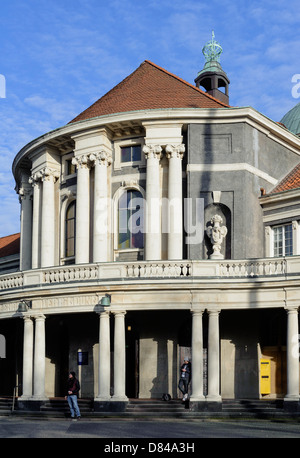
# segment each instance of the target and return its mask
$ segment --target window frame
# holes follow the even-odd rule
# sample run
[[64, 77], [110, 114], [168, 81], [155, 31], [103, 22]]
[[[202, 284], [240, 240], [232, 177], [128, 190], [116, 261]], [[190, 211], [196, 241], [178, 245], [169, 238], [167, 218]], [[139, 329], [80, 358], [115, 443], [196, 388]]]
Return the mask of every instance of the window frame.
[[[146, 163], [144, 152], [143, 154], [144, 138], [142, 137], [135, 138], [127, 139], [114, 142], [114, 163], [113, 161], [114, 170], [119, 170], [125, 167], [130, 167], [134, 166], [145, 167]], [[136, 146], [141, 146], [141, 159], [137, 161], [131, 161], [121, 162], [121, 149], [125, 147], [133, 147]]]
[[[293, 256], [294, 252], [293, 228], [293, 224], [292, 222], [288, 222], [288, 223], [272, 226], [272, 249], [273, 257], [280, 257]], [[275, 243], [279, 245], [280, 241], [280, 240], [276, 240], [277, 236], [276, 234], [279, 230], [280, 228], [282, 230], [281, 234], [281, 249], [280, 246], [275, 246]], [[286, 236], [286, 231], [287, 232], [286, 228], [289, 228], [289, 237]], [[286, 253], [288, 247], [290, 247], [290, 249], [291, 253], [287, 254]], [[279, 254], [280, 249], [282, 252], [282, 254]], [[287, 246], [286, 242], [290, 242]]]

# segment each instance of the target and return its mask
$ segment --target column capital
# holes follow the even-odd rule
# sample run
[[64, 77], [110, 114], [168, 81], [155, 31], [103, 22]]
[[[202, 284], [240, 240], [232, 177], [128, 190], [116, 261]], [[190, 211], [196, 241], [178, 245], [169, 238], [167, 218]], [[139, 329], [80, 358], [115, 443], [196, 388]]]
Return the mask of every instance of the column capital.
[[99, 315], [99, 318], [104, 317], [109, 317], [111, 313], [111, 311], [109, 310], [99, 310], [95, 312]]
[[162, 156], [162, 147], [159, 145], [149, 144], [151, 145], [145, 145], [143, 146], [143, 150], [146, 159], [152, 158], [160, 160]]
[[72, 164], [76, 166], [77, 169], [89, 169], [91, 164], [90, 163], [89, 156], [84, 154], [82, 155], [77, 157], [73, 157], [72, 160]]
[[168, 159], [173, 158], [183, 159], [183, 157], [185, 150], [185, 145], [181, 143], [182, 144], [174, 144], [176, 145], [168, 144], [165, 148], [166, 156]]
[[33, 198], [32, 197], [32, 189], [27, 187], [21, 186], [18, 191], [20, 203], [24, 200]]
[[89, 157], [90, 162], [95, 166], [98, 165], [103, 166], [107, 166], [111, 165], [112, 161], [112, 156], [111, 151], [109, 151], [106, 149], [101, 149], [101, 150], [95, 153], [90, 154]]
[[213, 308], [207, 308], [207, 313], [211, 315], [219, 315], [221, 311], [221, 309]]
[[297, 306], [289, 306], [285, 307], [285, 309], [288, 314], [291, 313], [298, 313], [299, 307]]
[[38, 314], [34, 314], [30, 316], [35, 319], [37, 321], [45, 321], [46, 317], [43, 313], [36, 313]]
[[45, 181], [52, 182], [54, 183], [59, 179], [60, 175], [59, 171], [55, 169], [49, 167], [45, 167], [39, 171], [36, 175], [37, 180], [36, 181], [39, 179], [44, 182]]
[[125, 316], [127, 312], [128, 311], [112, 311], [112, 312], [116, 318], [116, 316]]

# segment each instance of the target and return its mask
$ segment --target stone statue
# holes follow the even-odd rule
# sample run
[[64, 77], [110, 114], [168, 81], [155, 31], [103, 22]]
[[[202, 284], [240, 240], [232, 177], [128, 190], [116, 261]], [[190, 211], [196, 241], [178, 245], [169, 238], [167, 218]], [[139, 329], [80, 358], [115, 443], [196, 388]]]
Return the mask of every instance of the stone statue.
[[213, 253], [210, 257], [210, 259], [223, 259], [224, 257], [221, 253], [221, 247], [223, 240], [227, 234], [227, 230], [226, 226], [221, 226], [221, 225], [223, 221], [222, 217], [218, 215], [214, 215], [211, 219], [210, 224], [211, 222], [211, 225], [207, 227], [206, 232], [212, 244], [213, 249]]

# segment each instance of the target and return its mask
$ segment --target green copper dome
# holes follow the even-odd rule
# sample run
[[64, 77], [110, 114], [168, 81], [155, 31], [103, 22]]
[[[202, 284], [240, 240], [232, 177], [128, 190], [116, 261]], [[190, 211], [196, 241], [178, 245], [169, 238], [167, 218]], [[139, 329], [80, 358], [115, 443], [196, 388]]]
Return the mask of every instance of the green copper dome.
[[300, 135], [300, 102], [289, 111], [284, 116], [281, 120], [280, 122], [289, 130], [293, 133], [299, 135]]

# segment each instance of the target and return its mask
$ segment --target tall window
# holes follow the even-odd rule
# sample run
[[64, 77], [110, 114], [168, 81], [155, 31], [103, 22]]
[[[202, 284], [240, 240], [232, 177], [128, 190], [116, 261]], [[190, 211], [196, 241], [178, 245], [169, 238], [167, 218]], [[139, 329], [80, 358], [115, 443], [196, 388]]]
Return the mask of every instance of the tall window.
[[68, 206], [66, 214], [66, 230], [65, 251], [65, 257], [70, 257], [75, 256], [75, 226], [76, 208], [75, 201], [74, 201]]
[[273, 227], [274, 241], [274, 257], [281, 256], [289, 256], [293, 254], [293, 243], [292, 224], [282, 225], [284, 226]]
[[134, 190], [128, 190], [122, 194], [119, 200], [118, 207], [118, 230], [119, 234], [118, 239], [118, 249], [123, 249], [144, 248], [144, 230], [143, 226], [144, 222], [144, 210], [142, 194], [138, 191]]
[[131, 146], [121, 147], [121, 162], [136, 162], [141, 160], [141, 146], [139, 145], [135, 145]]

